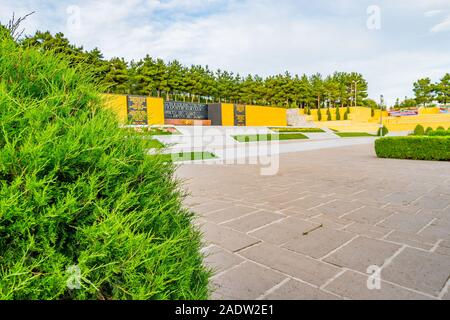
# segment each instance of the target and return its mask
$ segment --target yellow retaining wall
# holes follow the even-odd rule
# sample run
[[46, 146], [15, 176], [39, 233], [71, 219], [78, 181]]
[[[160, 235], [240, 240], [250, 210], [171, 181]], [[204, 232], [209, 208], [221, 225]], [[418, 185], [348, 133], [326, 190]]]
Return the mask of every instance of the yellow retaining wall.
[[440, 108], [436, 107], [429, 108], [421, 107], [418, 109], [418, 113], [419, 115], [434, 114], [439, 114], [440, 112]]
[[[348, 119], [353, 120], [358, 122], [379, 121], [380, 110], [375, 110], [375, 114], [374, 117], [371, 117], [371, 109], [366, 107], [350, 107], [350, 113]], [[318, 109], [311, 109], [311, 115], [307, 116], [307, 119], [313, 121], [318, 121]], [[321, 108], [322, 121], [327, 121], [327, 108]], [[331, 115], [332, 121], [336, 121], [336, 108], [330, 108]], [[347, 109], [346, 107], [341, 107], [339, 108], [341, 119], [342, 120], [344, 119], [344, 115]], [[299, 109], [299, 114], [303, 115], [304, 113], [303, 109]], [[383, 111], [383, 117], [387, 117], [388, 113], [385, 111]]]
[[221, 107], [222, 119], [222, 126], [234, 126], [234, 105], [232, 104], [226, 103], [222, 103]]
[[286, 109], [282, 108], [274, 107], [268, 107], [248, 105], [246, 107], [246, 126], [287, 126], [287, 122]]
[[159, 98], [147, 97], [147, 106], [148, 124], [151, 125], [164, 125], [165, 121], [164, 114], [164, 103], [162, 98]]
[[[426, 128], [430, 127], [434, 129], [440, 126], [446, 129], [450, 128], [450, 114], [423, 114], [415, 116], [391, 117], [383, 115], [383, 123], [391, 132], [402, 131], [413, 131], [415, 127], [419, 124]], [[371, 118], [365, 121], [357, 121], [353, 119], [345, 121], [315, 121], [314, 123], [319, 127], [328, 127], [343, 132], [376, 132], [379, 127], [379, 113], [377, 119]], [[359, 119], [359, 116], [355, 117]]]
[[[128, 123], [127, 95], [105, 94], [103, 96], [105, 99], [105, 107], [113, 111], [118, 117], [119, 123], [123, 125]], [[147, 119], [149, 125], [164, 125], [164, 106], [163, 99], [159, 98], [147, 97]]]
[[441, 126], [447, 129], [450, 127], [450, 114], [420, 114], [417, 116], [389, 117], [383, 119], [383, 122], [390, 131], [412, 131], [418, 124], [422, 125], [425, 129], [429, 127], [435, 129]]
[[108, 109], [112, 110], [117, 116], [120, 124], [126, 124], [128, 119], [127, 103], [127, 99], [126, 95], [106, 94], [104, 94], [103, 97], [105, 99], [104, 106]]

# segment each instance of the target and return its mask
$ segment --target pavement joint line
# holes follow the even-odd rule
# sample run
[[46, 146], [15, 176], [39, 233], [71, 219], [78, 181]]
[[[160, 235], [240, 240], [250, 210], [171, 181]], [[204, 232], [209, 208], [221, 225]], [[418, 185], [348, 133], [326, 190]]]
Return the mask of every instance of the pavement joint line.
[[[363, 191], [368, 191], [366, 189], [362, 189], [362, 190], [356, 192], [350, 195], [351, 196], [355, 196], [359, 194], [365, 192]], [[352, 200], [355, 201], [357, 201], [357, 199]]]
[[386, 259], [385, 260], [382, 266], [380, 266], [380, 274], [384, 268], [391, 264], [395, 257], [396, 257], [407, 247], [406, 245], [402, 245], [393, 255]]
[[210, 244], [202, 248], [201, 249], [200, 251], [202, 254], [206, 253], [204, 252], [210, 248], [215, 246], [214, 244], [210, 243]]
[[362, 236], [358, 235], [356, 235], [349, 240], [344, 243], [331, 251], [317, 260], [322, 261], [331, 255], [344, 247], [354, 240]]
[[308, 209], [305, 210], [310, 211], [311, 211], [315, 209], [319, 208], [327, 204], [332, 203], [337, 201], [337, 199], [333, 199], [333, 200], [319, 204], [319, 205], [312, 207]]
[[433, 218], [432, 220], [419, 230], [415, 233], [418, 235], [424, 230], [428, 227], [432, 225], [436, 220], [438, 220], [437, 218]]
[[332, 282], [335, 280], [347, 271], [348, 269], [344, 267], [340, 267], [343, 269], [340, 271], [335, 275], [329, 279], [322, 285], [319, 288], [322, 290]]
[[261, 295], [257, 298], [255, 299], [257, 300], [261, 300], [271, 293], [278, 289], [291, 280], [289, 277], [287, 277], [279, 283], [274, 286], [271, 288], [267, 290]]
[[316, 206], [306, 209], [306, 211], [311, 211], [320, 207], [336, 201], [337, 201], [337, 199], [333, 199], [333, 200], [328, 201], [320, 204]]
[[233, 251], [233, 254], [238, 254], [238, 253], [246, 250], [252, 247], [260, 244], [261, 242], [262, 244], [262, 240], [257, 239], [260, 240], [256, 242], [241, 248], [237, 250]]
[[[399, 287], [405, 290], [419, 294], [424, 295], [435, 300], [438, 299], [437, 297], [432, 295], [428, 293], [423, 292], [412, 288], [406, 287], [397, 283], [387, 280], [382, 279], [382, 277], [381, 276], [381, 281], [385, 283], [393, 285], [397, 287]], [[371, 275], [358, 270], [350, 269], [348, 270], [350, 270], [361, 275], [368, 277]]]
[[[430, 253], [430, 251], [429, 250], [418, 247], [412, 245], [399, 242], [393, 241], [394, 240], [383, 239], [379, 239], [385, 242], [398, 245], [417, 250], [428, 253]], [[429, 243], [425, 242], [425, 244], [431, 245], [431, 243]], [[397, 230], [392, 230], [395, 231]]]
[[358, 210], [362, 209], [368, 206], [362, 205], [362, 206], [349, 211], [343, 214], [338, 217], [340, 219], [344, 217], [345, 217], [345, 216], [357, 211]]
[[249, 261], [245, 260], [235, 265], [231, 266], [231, 267], [221, 271], [221, 272], [215, 274], [209, 278], [213, 280], [232, 270], [235, 269], [245, 263]]
[[289, 216], [284, 216], [284, 217], [277, 220], [275, 220], [267, 224], [254, 229], [246, 232], [247, 235], [251, 235], [248, 233], [251, 233], [257, 231], [266, 227], [283, 221], [289, 218]]
[[[313, 284], [302, 279], [294, 276], [290, 275], [289, 274], [279, 270], [263, 264], [259, 262], [249, 259], [239, 253], [235, 254], [249, 263], [250, 262], [258, 265], [266, 269], [268, 269], [272, 271], [282, 275], [290, 278], [308, 285], [315, 288], [320, 289], [320, 286], [318, 285]], [[309, 258], [317, 261], [317, 259], [312, 258], [309, 256], [298, 253], [285, 248], [279, 248], [285, 250], [292, 252], [297, 255]], [[336, 266], [335, 266], [328, 263], [325, 264], [330, 265], [336, 268]], [[260, 242], [263, 243], [265, 242]]]
[[447, 280], [446, 284], [443, 287], [438, 296], [439, 299], [442, 299], [446, 293], [450, 290], [450, 276]]
[[440, 243], [444, 241], [443, 239], [438, 239], [431, 249], [430, 248], [430, 252], [435, 252], [435, 251], [438, 247], [440, 244]]
[[420, 196], [413, 201], [410, 202], [410, 204], [413, 204], [425, 196], [425, 194], [424, 194]]
[[357, 221], [352, 221], [350, 224], [346, 225], [343, 226], [337, 229], [338, 230], [344, 231], [345, 229], [357, 223], [355, 222]]
[[392, 213], [386, 217], [382, 219], [376, 223], [375, 222], [374, 226], [378, 226], [384, 222], [388, 219], [392, 217], [397, 214], [399, 213], [396, 212], [394, 212]]
[[387, 207], [392, 203], [388, 202], [387, 203], [381, 206], [380, 209], [383, 209]]
[[308, 218], [308, 221], [314, 218], [319, 218], [321, 216], [325, 216], [325, 215], [319, 212], [317, 215], [312, 216]]
[[[221, 225], [238, 220], [242, 218], [246, 217], [259, 212], [264, 210], [258, 208], [254, 208], [255, 210], [238, 217], [227, 220], [218, 223], [216, 224]], [[253, 208], [252, 206], [251, 208]]]
[[393, 229], [390, 231], [382, 237], [381, 236], [381, 240], [386, 240], [388, 236], [395, 232], [397, 230]]

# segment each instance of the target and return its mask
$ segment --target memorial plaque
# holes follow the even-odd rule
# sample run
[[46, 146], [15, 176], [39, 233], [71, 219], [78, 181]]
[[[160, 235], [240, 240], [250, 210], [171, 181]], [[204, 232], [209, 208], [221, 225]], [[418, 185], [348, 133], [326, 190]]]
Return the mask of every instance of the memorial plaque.
[[235, 104], [234, 107], [234, 125], [237, 126], [246, 126], [246, 106], [241, 104]]
[[128, 119], [130, 120], [130, 124], [135, 125], [144, 125], [148, 124], [147, 107], [147, 96], [138, 96], [128, 95], [127, 97]]
[[208, 120], [208, 105], [188, 102], [166, 101], [164, 104], [164, 113], [165, 119], [180, 119], [201, 120]]

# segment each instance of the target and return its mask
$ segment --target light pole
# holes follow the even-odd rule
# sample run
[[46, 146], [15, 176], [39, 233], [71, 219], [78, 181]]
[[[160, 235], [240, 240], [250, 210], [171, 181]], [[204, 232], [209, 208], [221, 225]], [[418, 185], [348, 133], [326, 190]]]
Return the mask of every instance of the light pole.
[[384, 97], [383, 95], [380, 95], [380, 126], [379, 124], [380, 131], [380, 135], [382, 138], [383, 134], [383, 124], [382, 119], [383, 113]]
[[354, 89], [354, 97], [355, 99], [354, 98], [355, 108], [357, 105], [357, 84], [361, 81], [359, 80], [357, 81], [353, 80], [352, 83], [354, 83], [355, 88]]

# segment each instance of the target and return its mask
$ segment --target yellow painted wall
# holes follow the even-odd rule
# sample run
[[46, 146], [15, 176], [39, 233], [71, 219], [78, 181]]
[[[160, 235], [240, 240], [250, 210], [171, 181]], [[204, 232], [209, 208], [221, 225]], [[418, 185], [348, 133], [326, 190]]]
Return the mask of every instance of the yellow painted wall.
[[383, 120], [383, 122], [389, 130], [394, 131], [410, 131], [414, 130], [415, 126], [418, 124], [422, 125], [425, 129], [429, 127], [435, 129], [441, 126], [447, 129], [450, 127], [450, 114], [420, 114], [417, 116], [391, 117], [388, 117]]
[[112, 110], [117, 116], [120, 124], [126, 124], [128, 120], [127, 102], [127, 98], [126, 95], [104, 94], [103, 97], [105, 99], [104, 106], [108, 109]]
[[147, 104], [148, 124], [151, 125], [164, 125], [165, 118], [164, 117], [164, 103], [162, 98], [159, 98], [147, 97]]
[[[391, 132], [402, 131], [413, 131], [415, 127], [419, 124], [426, 128], [430, 127], [435, 129], [440, 126], [444, 127], [446, 129], [450, 127], [450, 114], [423, 114], [415, 116], [391, 117], [384, 115], [383, 116], [383, 123]], [[328, 127], [343, 132], [376, 132], [379, 127], [379, 118], [377, 119], [372, 118], [367, 121], [357, 121], [353, 119], [346, 121], [320, 121], [322, 122], [315, 121], [315, 124], [320, 127]]]
[[232, 104], [226, 103], [222, 103], [221, 107], [222, 119], [222, 125], [225, 126], [234, 126], [234, 105]]
[[[127, 95], [104, 94], [103, 96], [105, 99], [105, 107], [113, 111], [117, 115], [120, 124], [125, 124], [128, 122]], [[159, 98], [147, 97], [147, 107], [148, 125], [164, 125], [164, 106], [163, 99]]]
[[246, 126], [286, 126], [287, 122], [286, 109], [282, 108], [247, 105], [246, 108]]
[[[350, 113], [348, 119], [360, 122], [375, 121], [379, 121], [380, 110], [375, 110], [375, 116], [371, 118], [371, 109], [366, 107], [350, 107]], [[311, 115], [307, 116], [307, 119], [313, 121], [318, 121], [318, 109], [311, 109]], [[327, 121], [327, 108], [321, 108], [322, 121]], [[331, 115], [332, 121], [336, 121], [336, 108], [330, 108]], [[340, 115], [342, 120], [344, 120], [344, 115], [347, 109], [346, 107], [342, 108], [339, 108]], [[303, 116], [304, 112], [302, 109], [299, 109], [299, 114]], [[385, 111], [383, 111], [383, 117], [387, 117], [388, 113]]]
[[440, 112], [440, 108], [436, 107], [428, 108], [421, 107], [418, 109], [418, 113], [419, 115], [434, 114], [439, 114]]

